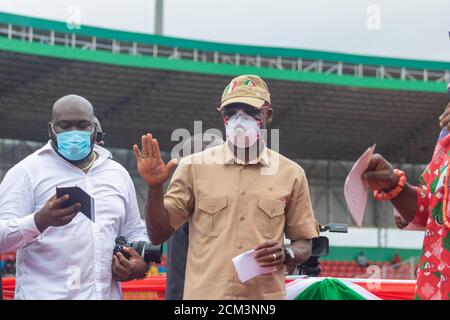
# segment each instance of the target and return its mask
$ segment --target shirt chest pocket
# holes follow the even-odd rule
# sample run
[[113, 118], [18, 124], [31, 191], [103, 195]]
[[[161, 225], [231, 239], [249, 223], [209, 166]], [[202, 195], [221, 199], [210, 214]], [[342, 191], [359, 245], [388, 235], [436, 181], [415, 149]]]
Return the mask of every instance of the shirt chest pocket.
[[193, 221], [196, 225], [198, 227], [198, 231], [205, 236], [218, 236], [223, 230], [226, 226], [226, 220], [228, 217], [228, 196], [219, 196], [217, 197], [203, 197], [199, 199], [198, 210], [197, 214], [193, 216]]
[[268, 239], [277, 239], [282, 233], [284, 229], [285, 218], [284, 214], [285, 206], [285, 202], [277, 199], [259, 198], [258, 203], [258, 209], [255, 213], [255, 223], [258, 229], [262, 236]]

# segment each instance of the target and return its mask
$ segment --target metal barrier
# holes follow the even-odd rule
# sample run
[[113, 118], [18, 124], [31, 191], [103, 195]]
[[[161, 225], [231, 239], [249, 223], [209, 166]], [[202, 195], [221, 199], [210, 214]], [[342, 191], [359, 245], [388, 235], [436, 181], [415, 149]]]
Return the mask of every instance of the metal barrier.
[[239, 53], [227, 53], [216, 51], [209, 51], [201, 49], [191, 49], [136, 42], [138, 41], [125, 41], [113, 39], [99, 38], [95, 36], [84, 36], [73, 33], [39, 29], [28, 27], [18, 26], [11, 23], [0, 23], [0, 37], [55, 46], [78, 48], [83, 50], [106, 51], [116, 54], [126, 54], [136, 56], [161, 57], [176, 60], [188, 60], [197, 62], [243, 66], [263, 67], [276, 69], [327, 74], [348, 75], [356, 77], [372, 77], [380, 79], [393, 79], [429, 82], [446, 82], [450, 77], [450, 70], [436, 70], [392, 67], [381, 65], [357, 64], [344, 62], [328, 61], [321, 59], [308, 59], [291, 57], [255, 55], [243, 55]]

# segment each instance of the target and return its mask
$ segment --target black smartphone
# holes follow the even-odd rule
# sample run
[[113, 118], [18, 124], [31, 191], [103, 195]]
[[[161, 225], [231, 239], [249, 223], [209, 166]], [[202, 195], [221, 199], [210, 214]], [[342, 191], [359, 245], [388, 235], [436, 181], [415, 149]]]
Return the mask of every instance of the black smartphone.
[[83, 213], [86, 217], [95, 222], [95, 210], [94, 199], [86, 192], [78, 186], [71, 187], [56, 187], [56, 194], [58, 199], [66, 194], [69, 195], [69, 199], [64, 202], [61, 207], [66, 208], [76, 203], [80, 203], [81, 207], [79, 211]]

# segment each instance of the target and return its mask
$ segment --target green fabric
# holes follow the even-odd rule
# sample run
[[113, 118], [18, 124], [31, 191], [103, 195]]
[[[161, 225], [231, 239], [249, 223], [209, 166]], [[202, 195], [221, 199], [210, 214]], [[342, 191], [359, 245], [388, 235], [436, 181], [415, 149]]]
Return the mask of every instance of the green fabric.
[[447, 250], [449, 250], [450, 252], [450, 233], [447, 233], [446, 237], [444, 239], [443, 247]]
[[[431, 215], [432, 219], [433, 219], [441, 225], [443, 220], [442, 213], [443, 201], [439, 202], [432, 210]], [[435, 179], [438, 180], [440, 179]]]
[[446, 91], [446, 82], [427, 82], [412, 80], [388, 79], [380, 79], [373, 77], [357, 77], [350, 75], [342, 75], [311, 72], [302, 72], [285, 69], [281, 70], [267, 67], [239, 66], [228, 64], [220, 64], [198, 62], [187, 60], [177, 60], [160, 57], [155, 58], [151, 56], [135, 56], [127, 54], [118, 54], [101, 50], [95, 51], [78, 48], [65, 47], [57, 45], [53, 46], [44, 44], [0, 37], [0, 50], [57, 58], [90, 62], [95, 62], [123, 66], [184, 72], [219, 75], [234, 77], [243, 74], [257, 74], [264, 79], [291, 81], [355, 87], [386, 90], [396, 90], [420, 92], [432, 92], [444, 95]]
[[314, 283], [307, 288], [296, 297], [295, 300], [365, 300], [364, 298], [346, 285], [338, 279], [323, 279], [325, 280], [318, 281]]

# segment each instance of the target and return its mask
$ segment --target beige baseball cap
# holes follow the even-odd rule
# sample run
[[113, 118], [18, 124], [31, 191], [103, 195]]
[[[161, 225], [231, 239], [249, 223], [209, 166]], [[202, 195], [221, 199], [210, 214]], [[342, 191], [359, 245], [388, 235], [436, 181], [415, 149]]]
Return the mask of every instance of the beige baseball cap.
[[255, 75], [241, 75], [231, 80], [231, 81], [225, 89], [222, 95], [221, 104], [218, 110], [220, 110], [227, 105], [234, 103], [243, 103], [257, 108], [261, 108], [267, 101], [270, 105], [270, 95], [268, 88], [266, 84], [259, 76]]

